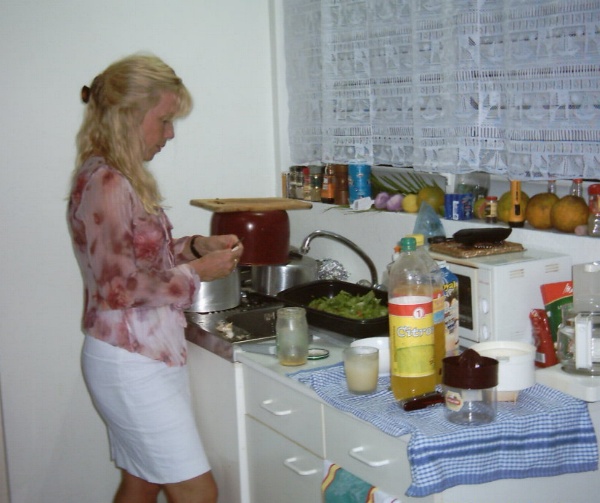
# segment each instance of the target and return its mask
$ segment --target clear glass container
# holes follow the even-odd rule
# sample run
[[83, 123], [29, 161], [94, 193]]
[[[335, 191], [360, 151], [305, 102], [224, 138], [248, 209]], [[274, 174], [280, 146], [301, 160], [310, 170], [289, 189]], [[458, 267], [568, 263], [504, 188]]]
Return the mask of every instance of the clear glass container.
[[445, 386], [444, 389], [446, 407], [445, 412], [446, 417], [451, 423], [466, 425], [478, 425], [490, 423], [495, 419], [497, 408], [497, 387], [481, 389], [470, 389], [456, 388], [449, 386]]
[[446, 419], [452, 423], [464, 425], [480, 425], [489, 423], [495, 420], [497, 408], [498, 360], [483, 356], [473, 349], [467, 349], [461, 355], [443, 358], [443, 384]]
[[296, 366], [305, 364], [308, 356], [309, 336], [308, 326], [305, 309], [298, 307], [285, 307], [277, 310], [276, 331], [276, 336], [277, 356], [280, 364], [287, 366]]
[[472, 193], [475, 201], [480, 198], [485, 198], [488, 194], [490, 183], [490, 177], [489, 173], [481, 172], [471, 172], [469, 173], [456, 175], [455, 188], [454, 192], [459, 194]]
[[572, 304], [567, 304], [562, 307], [562, 321], [558, 328], [557, 341], [557, 355], [565, 372], [576, 374], [592, 376], [600, 376], [600, 312], [594, 312], [576, 311]]

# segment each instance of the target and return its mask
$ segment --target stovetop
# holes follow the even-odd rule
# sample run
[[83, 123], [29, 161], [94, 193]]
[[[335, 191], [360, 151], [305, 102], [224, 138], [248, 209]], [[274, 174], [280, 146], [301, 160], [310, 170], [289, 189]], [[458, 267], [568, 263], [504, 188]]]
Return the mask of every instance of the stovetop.
[[274, 337], [274, 327], [277, 309], [284, 306], [284, 303], [275, 298], [247, 290], [243, 290], [239, 306], [226, 310], [205, 313], [187, 312], [186, 316], [189, 322], [193, 323], [205, 331], [222, 339], [227, 342], [234, 344], [270, 339]]

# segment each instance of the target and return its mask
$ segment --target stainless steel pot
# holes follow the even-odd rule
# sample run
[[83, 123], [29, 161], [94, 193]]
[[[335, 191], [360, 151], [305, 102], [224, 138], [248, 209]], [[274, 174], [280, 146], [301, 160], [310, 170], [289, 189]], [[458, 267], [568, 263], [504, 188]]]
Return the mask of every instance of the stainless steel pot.
[[270, 265], [252, 266], [251, 271], [251, 279], [252, 287], [256, 292], [272, 296], [274, 296], [281, 291], [291, 287], [318, 279], [318, 261], [309, 257], [293, 253], [290, 253], [288, 264], [276, 265]]
[[202, 281], [191, 305], [186, 311], [204, 313], [217, 311], [221, 311], [237, 307], [241, 301], [241, 290], [239, 269], [235, 268], [231, 274], [223, 278], [211, 281]]

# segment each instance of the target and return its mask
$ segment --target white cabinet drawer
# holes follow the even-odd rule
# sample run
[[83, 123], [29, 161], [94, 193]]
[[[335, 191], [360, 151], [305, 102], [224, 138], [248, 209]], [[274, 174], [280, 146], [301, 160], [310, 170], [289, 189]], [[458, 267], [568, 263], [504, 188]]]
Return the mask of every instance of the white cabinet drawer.
[[323, 431], [322, 424], [322, 405], [318, 400], [307, 396], [244, 365], [244, 379], [246, 406], [246, 413], [276, 430], [288, 438], [300, 444], [318, 456], [322, 457], [324, 453]]
[[249, 478], [251, 498], [252, 503], [284, 502], [297, 503], [309, 503], [321, 501], [321, 482], [323, 478], [323, 460], [251, 417], [247, 417], [246, 422], [249, 439], [250, 452], [249, 463]]
[[356, 418], [329, 406], [324, 406], [324, 415], [326, 446], [325, 451], [325, 459], [337, 464], [353, 474], [388, 493], [401, 499], [402, 502], [416, 501], [423, 503], [433, 501], [433, 497], [429, 498], [409, 498], [403, 495], [411, 483], [411, 476], [410, 467], [407, 456], [407, 442], [399, 438], [390, 436], [376, 428]]

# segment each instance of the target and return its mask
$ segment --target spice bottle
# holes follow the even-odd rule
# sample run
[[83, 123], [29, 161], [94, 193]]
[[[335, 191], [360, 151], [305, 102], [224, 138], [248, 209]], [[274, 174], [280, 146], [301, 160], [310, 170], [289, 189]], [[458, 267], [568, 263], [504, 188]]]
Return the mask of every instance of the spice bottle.
[[435, 359], [432, 285], [428, 268], [416, 252], [416, 240], [410, 236], [401, 239], [401, 253], [391, 269], [389, 278], [388, 305], [391, 358], [391, 387], [396, 400], [404, 400], [435, 391], [437, 380]]
[[322, 188], [321, 195], [321, 202], [328, 204], [333, 204], [335, 200], [335, 175], [333, 165], [327, 164], [324, 171]]
[[547, 191], [547, 192], [552, 194], [556, 194], [556, 180], [550, 179], [552, 180], [548, 180]]
[[310, 168], [307, 166], [303, 168], [303, 195], [302, 199], [307, 201], [311, 201], [311, 183]]
[[510, 180], [511, 205], [508, 222], [509, 226], [517, 228], [524, 226], [525, 216], [525, 207], [522, 200], [521, 181]]
[[484, 210], [485, 218], [485, 223], [496, 223], [498, 214], [498, 198], [495, 196], [487, 196]]
[[581, 178], [577, 178], [572, 180], [572, 183], [570, 189], [570, 195], [579, 197], [583, 197], [583, 181]]
[[344, 164], [334, 164], [335, 180], [335, 198], [334, 203], [338, 205], [348, 205], [349, 203], [348, 169], [348, 166]]
[[588, 236], [600, 237], [600, 184], [593, 184], [588, 187], [589, 203], [590, 214], [588, 220]]

